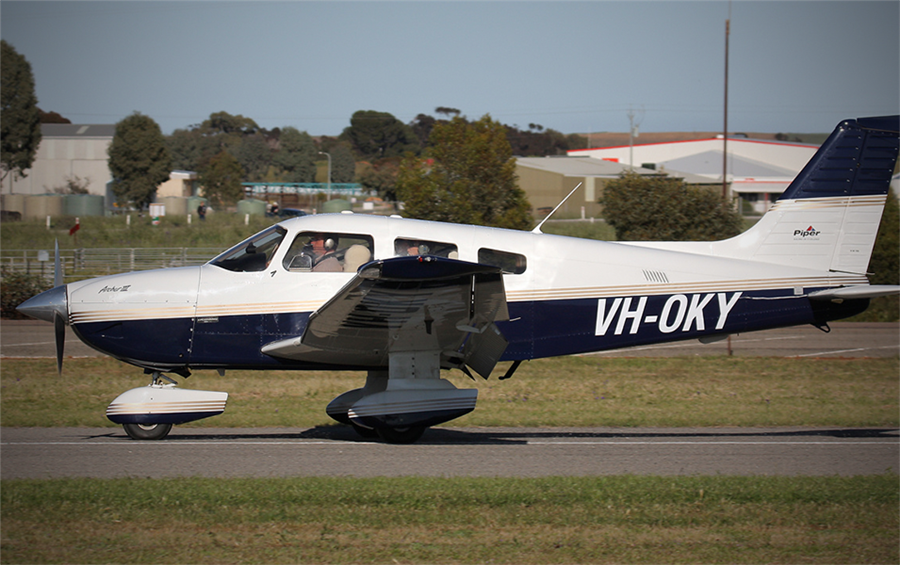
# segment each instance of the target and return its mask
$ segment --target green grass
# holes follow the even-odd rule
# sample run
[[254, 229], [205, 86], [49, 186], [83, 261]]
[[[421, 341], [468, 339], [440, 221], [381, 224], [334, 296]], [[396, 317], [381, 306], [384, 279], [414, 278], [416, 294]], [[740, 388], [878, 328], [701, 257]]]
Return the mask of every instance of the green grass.
[[[508, 365], [501, 362], [491, 379], [474, 383], [457, 371], [443, 373], [459, 387], [478, 387], [479, 397], [477, 410], [448, 424], [454, 426], [891, 426], [900, 425], [900, 358], [869, 359], [799, 359], [739, 357], [673, 358], [604, 358], [587, 356], [536, 360], [523, 364], [511, 380], [498, 381]], [[3, 359], [0, 375], [0, 420], [1, 426], [113, 426], [105, 417], [106, 406], [120, 393], [150, 382], [138, 369], [108, 358], [66, 359], [61, 378], [52, 359]], [[228, 371], [223, 378], [213, 371], [199, 371], [181, 384], [186, 388], [228, 391], [229, 399], [225, 413], [187, 426], [214, 427], [322, 426], [334, 424], [323, 409], [339, 393], [363, 386], [363, 372]]]
[[628, 476], [530, 479], [440, 478], [142, 479], [95, 480], [89, 479], [3, 481], [2, 486], [2, 562], [9, 563], [715, 563], [898, 563], [898, 476], [885, 475], [861, 477], [644, 477]]

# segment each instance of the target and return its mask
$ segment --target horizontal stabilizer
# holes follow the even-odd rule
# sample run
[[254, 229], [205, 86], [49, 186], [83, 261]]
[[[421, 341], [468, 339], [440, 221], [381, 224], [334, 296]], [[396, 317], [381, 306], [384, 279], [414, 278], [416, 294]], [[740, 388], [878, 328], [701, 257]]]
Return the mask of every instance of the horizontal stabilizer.
[[900, 286], [894, 285], [858, 285], [821, 290], [809, 294], [809, 298], [813, 300], [841, 300], [874, 298], [882, 296], [895, 295], [900, 294]]

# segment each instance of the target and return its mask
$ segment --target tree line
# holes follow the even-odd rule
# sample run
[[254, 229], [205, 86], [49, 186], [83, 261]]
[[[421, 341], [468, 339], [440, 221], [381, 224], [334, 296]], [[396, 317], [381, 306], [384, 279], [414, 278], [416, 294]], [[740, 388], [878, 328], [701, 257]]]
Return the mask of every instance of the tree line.
[[[214, 113], [201, 123], [163, 135], [150, 117], [135, 113], [116, 124], [116, 134], [110, 149], [110, 165], [114, 178], [124, 180], [116, 194], [136, 206], [145, 206], [153, 198], [149, 185], [161, 178], [165, 169], [198, 171], [207, 196], [217, 205], [229, 205], [241, 197], [241, 182], [294, 183], [316, 182], [318, 163], [330, 157], [332, 183], [358, 182], [388, 201], [398, 201], [398, 178], [403, 160], [426, 157], [434, 146], [431, 137], [433, 130], [453, 124], [457, 127], [476, 127], [482, 120], [470, 121], [457, 109], [438, 107], [434, 112], [442, 117], [419, 114], [410, 124], [405, 124], [389, 113], [363, 109], [354, 113], [347, 128], [337, 137], [314, 137], [293, 127], [266, 129], [259, 126], [252, 118], [221, 112]], [[516, 154], [530, 155], [563, 154], [573, 145], [582, 143], [580, 136], [567, 136], [531, 123], [527, 132], [516, 127], [496, 123], [496, 132], [509, 147], [510, 158]], [[150, 156], [159, 166], [159, 171], [151, 170]], [[135, 184], [124, 179], [143, 177]]]

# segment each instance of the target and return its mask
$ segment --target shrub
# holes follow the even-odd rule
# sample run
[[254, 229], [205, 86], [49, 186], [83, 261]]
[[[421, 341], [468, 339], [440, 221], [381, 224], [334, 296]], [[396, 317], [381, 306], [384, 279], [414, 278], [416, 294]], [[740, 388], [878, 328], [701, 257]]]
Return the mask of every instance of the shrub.
[[29, 298], [51, 288], [52, 284], [40, 276], [8, 271], [3, 271], [0, 275], [0, 317], [8, 319], [27, 319], [27, 317], [17, 312], [16, 307]]

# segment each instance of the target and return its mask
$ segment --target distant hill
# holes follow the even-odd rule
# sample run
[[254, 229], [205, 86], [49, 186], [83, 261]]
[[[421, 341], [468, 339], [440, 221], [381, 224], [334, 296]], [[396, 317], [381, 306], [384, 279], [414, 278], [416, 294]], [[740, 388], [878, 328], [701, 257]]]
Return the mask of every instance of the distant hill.
[[[643, 132], [634, 140], [634, 144], [649, 144], [708, 139], [717, 137], [721, 132]], [[821, 145], [827, 137], [828, 133], [815, 133], [799, 134], [795, 133], [781, 134], [749, 132], [731, 133], [729, 138], [745, 137], [750, 139], [767, 140], [778, 140], [816, 145]], [[588, 147], [593, 148], [624, 146], [629, 145], [629, 136], [627, 132], [597, 132], [589, 134], [583, 133], [576, 134], [589, 139]]]

